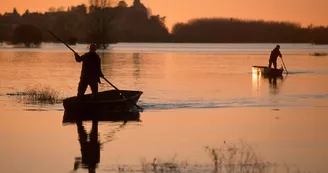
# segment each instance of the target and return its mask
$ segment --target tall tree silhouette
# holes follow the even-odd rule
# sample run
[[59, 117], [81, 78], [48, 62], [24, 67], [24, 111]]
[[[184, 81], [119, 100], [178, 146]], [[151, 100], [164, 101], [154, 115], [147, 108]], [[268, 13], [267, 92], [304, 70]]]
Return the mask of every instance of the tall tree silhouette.
[[14, 8], [12, 14], [16, 16], [20, 16], [21, 15], [17, 12], [16, 8]]
[[110, 32], [110, 22], [113, 18], [113, 16], [110, 12], [110, 8], [108, 8], [112, 5], [113, 1], [114, 0], [90, 0], [89, 14], [88, 27], [88, 35], [87, 37], [89, 42], [93, 42], [93, 43], [97, 44], [98, 48], [103, 48], [103, 49], [107, 48], [110, 42], [112, 42], [111, 40], [109, 30]]

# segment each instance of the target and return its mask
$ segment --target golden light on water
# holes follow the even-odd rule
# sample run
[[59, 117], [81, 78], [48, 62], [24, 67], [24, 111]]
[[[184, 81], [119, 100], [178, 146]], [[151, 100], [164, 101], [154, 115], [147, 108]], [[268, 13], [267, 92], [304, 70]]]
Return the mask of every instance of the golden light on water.
[[255, 69], [257, 68], [252, 68], [252, 95], [258, 97], [260, 96], [261, 79], [261, 75], [259, 71], [257, 70]]

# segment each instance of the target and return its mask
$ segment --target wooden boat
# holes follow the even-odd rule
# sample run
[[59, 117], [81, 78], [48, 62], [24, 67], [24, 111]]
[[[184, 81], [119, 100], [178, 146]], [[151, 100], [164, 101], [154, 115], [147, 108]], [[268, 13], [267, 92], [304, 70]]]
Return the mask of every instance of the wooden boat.
[[266, 66], [252, 66], [252, 72], [256, 74], [260, 74], [266, 77], [281, 77], [284, 70], [283, 68], [278, 69], [270, 68]]
[[142, 91], [124, 90], [116, 91], [118, 90], [109, 90], [107, 91], [103, 91], [98, 93], [94, 99], [91, 94], [87, 94], [82, 97], [84, 98], [77, 98], [76, 96], [67, 98], [63, 100], [63, 105], [66, 111], [73, 112], [71, 111], [79, 112], [84, 111], [89, 112], [93, 112], [94, 110], [103, 111], [114, 111], [131, 109], [136, 107], [136, 104], [143, 92]]

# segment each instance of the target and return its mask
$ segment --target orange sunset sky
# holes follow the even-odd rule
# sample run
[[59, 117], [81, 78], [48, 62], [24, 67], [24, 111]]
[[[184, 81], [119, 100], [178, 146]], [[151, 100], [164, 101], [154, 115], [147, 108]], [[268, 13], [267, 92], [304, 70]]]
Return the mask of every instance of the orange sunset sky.
[[[288, 21], [298, 23], [305, 27], [310, 24], [317, 25], [328, 26], [328, 0], [140, 0], [146, 7], [151, 9], [153, 14], [157, 14], [167, 17], [166, 22], [167, 26], [170, 28], [177, 22], [184, 22], [194, 18], [209, 17], [221, 17], [257, 20], [274, 21]], [[73, 5], [88, 4], [89, 0], [1, 0], [0, 13], [11, 12], [15, 6], [19, 13], [23, 13], [27, 8], [32, 12], [41, 12], [48, 11], [49, 7], [62, 7], [60, 6], [68, 7]], [[124, 0], [130, 5], [133, 3], [133, 0]]]

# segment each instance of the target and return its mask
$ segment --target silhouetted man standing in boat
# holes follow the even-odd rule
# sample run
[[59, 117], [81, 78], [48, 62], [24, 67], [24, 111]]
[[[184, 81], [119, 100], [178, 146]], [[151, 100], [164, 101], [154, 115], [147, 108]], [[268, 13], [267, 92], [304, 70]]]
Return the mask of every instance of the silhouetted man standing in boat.
[[281, 53], [279, 49], [280, 49], [280, 45], [277, 45], [271, 52], [269, 62], [269, 66], [268, 66], [270, 69], [273, 63], [274, 69], [277, 69], [277, 60], [278, 56], [281, 57], [282, 57]]
[[90, 44], [89, 48], [89, 52], [84, 54], [85, 55], [80, 56], [76, 53], [74, 54], [75, 56], [75, 60], [78, 62], [82, 62], [82, 67], [79, 85], [78, 88], [78, 92], [77, 96], [80, 98], [83, 96], [88, 86], [89, 85], [91, 89], [93, 97], [98, 93], [98, 83], [100, 83], [100, 77], [104, 77], [104, 76], [101, 70], [101, 61], [99, 56], [96, 52], [97, 48], [96, 44]]

